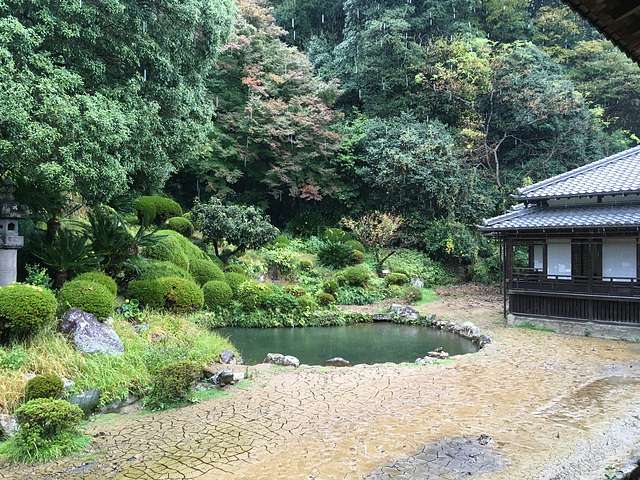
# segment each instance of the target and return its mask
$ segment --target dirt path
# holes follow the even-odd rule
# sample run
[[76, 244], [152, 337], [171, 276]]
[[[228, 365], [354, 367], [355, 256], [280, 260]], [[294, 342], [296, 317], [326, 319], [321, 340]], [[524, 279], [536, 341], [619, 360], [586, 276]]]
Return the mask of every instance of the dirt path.
[[0, 478], [130, 479], [233, 479], [457, 479], [481, 476], [483, 480], [544, 479], [604, 479], [608, 467], [625, 461], [637, 451], [636, 439], [640, 439], [640, 345], [504, 327], [500, 313], [502, 299], [490, 290], [470, 297], [461, 289], [438, 292], [444, 299], [419, 307], [422, 312], [476, 323], [495, 341], [477, 354], [461, 356], [449, 364], [426, 366], [358, 366], [347, 369], [305, 367], [295, 370], [262, 365], [252, 368], [252, 382], [245, 388], [236, 388], [231, 396], [160, 414], [118, 418], [117, 422], [91, 424], [86, 431], [95, 437], [94, 448], [103, 452], [90, 460], [85, 457], [26, 468], [0, 465]]

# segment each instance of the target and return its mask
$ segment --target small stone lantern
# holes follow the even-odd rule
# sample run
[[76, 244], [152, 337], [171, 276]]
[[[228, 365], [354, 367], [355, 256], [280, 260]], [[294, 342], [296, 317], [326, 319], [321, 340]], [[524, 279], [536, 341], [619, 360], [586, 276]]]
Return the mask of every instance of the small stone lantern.
[[27, 217], [29, 213], [28, 208], [23, 205], [19, 205], [15, 200], [15, 192], [16, 188], [12, 182], [7, 177], [0, 182], [0, 286], [5, 286], [17, 281], [17, 250], [24, 245], [24, 237], [19, 236], [18, 227], [18, 220]]

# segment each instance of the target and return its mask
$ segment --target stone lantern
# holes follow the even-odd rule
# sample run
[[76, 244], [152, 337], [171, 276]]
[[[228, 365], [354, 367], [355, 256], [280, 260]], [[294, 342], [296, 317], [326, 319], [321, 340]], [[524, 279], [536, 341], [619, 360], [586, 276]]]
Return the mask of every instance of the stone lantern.
[[19, 205], [15, 200], [15, 193], [16, 187], [7, 177], [0, 182], [0, 286], [5, 286], [17, 280], [17, 250], [23, 246], [25, 237], [19, 236], [18, 227], [18, 220], [27, 217], [29, 213], [28, 208], [23, 205]]

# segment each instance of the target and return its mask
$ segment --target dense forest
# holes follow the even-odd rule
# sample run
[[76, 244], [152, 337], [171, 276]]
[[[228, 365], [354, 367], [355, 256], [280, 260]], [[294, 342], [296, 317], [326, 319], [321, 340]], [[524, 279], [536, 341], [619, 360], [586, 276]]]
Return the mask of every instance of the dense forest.
[[63, 209], [52, 193], [67, 194], [83, 204], [121, 206], [136, 195], [162, 192], [190, 209], [196, 196], [204, 201], [216, 196], [228, 204], [252, 205], [265, 209], [275, 224], [298, 235], [335, 224], [344, 215], [358, 215], [379, 209], [405, 218], [404, 242], [443, 260], [455, 262], [478, 256], [480, 241], [473, 227], [484, 218], [504, 212], [514, 189], [627, 148], [638, 141], [640, 122], [636, 112], [640, 98], [640, 69], [558, 0], [270, 0], [160, 0], [152, 3], [129, 0], [3, 0], [0, 11], [0, 169], [54, 217]]

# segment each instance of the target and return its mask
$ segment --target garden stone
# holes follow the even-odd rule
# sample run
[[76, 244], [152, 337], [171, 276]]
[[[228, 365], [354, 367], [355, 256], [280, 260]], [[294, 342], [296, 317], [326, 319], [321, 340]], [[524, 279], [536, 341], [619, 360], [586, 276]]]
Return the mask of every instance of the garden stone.
[[415, 287], [422, 288], [424, 287], [424, 281], [419, 277], [413, 276], [411, 279], [411, 285]]
[[118, 411], [122, 415], [127, 415], [135, 413], [143, 409], [143, 406], [138, 404], [134, 404], [136, 405], [130, 405], [124, 406]]
[[237, 364], [237, 363], [234, 352], [232, 350], [226, 349], [220, 353], [220, 363], [225, 364], [233, 364], [233, 365]]
[[80, 407], [83, 412], [87, 416], [96, 408], [99, 402], [100, 396], [100, 389], [93, 389], [80, 393], [69, 396], [67, 399], [70, 403], [74, 404]]
[[333, 358], [328, 360], [323, 363], [323, 366], [344, 367], [350, 367], [352, 366], [349, 361], [341, 357], [335, 357]]
[[224, 386], [228, 385], [233, 384], [234, 380], [234, 375], [233, 371], [229, 370], [224, 370], [215, 374], [209, 381], [215, 385]]
[[402, 318], [407, 319], [413, 321], [417, 321], [419, 317], [419, 312], [413, 308], [409, 306], [404, 306], [399, 309], [398, 308], [397, 314]]
[[287, 356], [277, 353], [268, 353], [266, 358], [264, 359], [263, 363], [273, 364], [285, 366], [292, 366], [296, 368], [300, 366], [300, 361], [296, 357], [288, 355]]
[[460, 330], [460, 334], [466, 337], [474, 337], [480, 334], [480, 329], [471, 322], [464, 322], [461, 326]]
[[62, 324], [60, 328], [63, 333], [69, 336], [70, 340], [81, 353], [89, 353], [120, 354], [125, 351], [122, 342], [114, 330], [109, 326], [99, 322], [94, 315], [83, 311], [77, 308], [72, 308], [65, 313], [62, 318]]
[[101, 407], [98, 411], [101, 413], [111, 413], [117, 411], [122, 405], [122, 403], [120, 399], [115, 399], [111, 404]]
[[445, 360], [449, 358], [449, 354], [441, 349], [442, 348], [439, 348], [434, 351], [429, 352], [427, 353], [427, 357], [435, 358], [436, 359], [441, 360]]
[[373, 314], [373, 321], [390, 321], [392, 317], [392, 313], [377, 313]]
[[4, 414], [0, 414], [0, 426], [8, 435], [12, 435], [16, 433], [18, 429], [18, 425], [16, 419], [12, 415]]
[[70, 391], [70, 390], [74, 387], [75, 383], [73, 380], [62, 377], [63, 385], [63, 391], [66, 392]]

